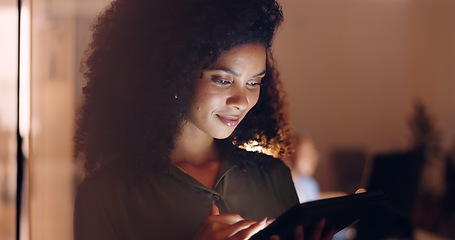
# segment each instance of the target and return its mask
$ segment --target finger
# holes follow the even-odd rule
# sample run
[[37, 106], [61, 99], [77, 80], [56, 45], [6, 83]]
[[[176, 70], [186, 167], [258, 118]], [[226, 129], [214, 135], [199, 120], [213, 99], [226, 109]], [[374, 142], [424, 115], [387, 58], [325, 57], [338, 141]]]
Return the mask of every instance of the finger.
[[207, 217], [205, 221], [208, 223], [213, 222], [230, 225], [234, 224], [245, 219], [238, 214], [234, 213], [229, 213], [227, 214], [215, 215], [211, 215]]
[[231, 236], [233, 237], [228, 239], [232, 239], [242, 239], [240, 240], [248, 239], [255, 234], [263, 229], [268, 226], [267, 219], [268, 218], [264, 218], [264, 219], [258, 222], [253, 222], [253, 224], [247, 225], [249, 224], [242, 225], [244, 226], [239, 227], [234, 235]]
[[366, 192], [366, 189], [362, 188], [360, 188], [356, 190], [355, 193], [355, 194], [364, 193]]
[[300, 225], [296, 227], [294, 231], [294, 240], [304, 240], [304, 230], [303, 226]]
[[324, 218], [319, 221], [318, 222], [315, 227], [311, 235], [311, 240], [318, 240], [320, 239], [322, 235], [322, 231], [326, 222], [326, 220]]
[[[243, 238], [233, 237], [233, 235], [239, 231], [248, 227], [255, 223], [255, 221], [249, 221], [243, 220], [231, 225], [224, 225], [221, 228], [217, 227], [217, 229], [210, 229], [210, 232], [212, 232], [212, 239], [225, 239], [236, 240], [241, 239], [243, 240]], [[217, 225], [216, 223], [213, 225]]]
[[[198, 229], [193, 239], [197, 240], [204, 239], [225, 239], [230, 236], [233, 231], [237, 231], [235, 229], [230, 232], [221, 232], [223, 235], [220, 234], [220, 231], [236, 223], [244, 221], [244, 220], [239, 214], [232, 213], [228, 214], [214, 215], [209, 215], [203, 222]], [[211, 209], [215, 210], [211, 213], [216, 214], [215, 208]], [[256, 223], [253, 220], [250, 224]]]
[[[260, 221], [261, 222], [253, 221], [245, 221], [247, 220], [236, 223], [236, 224], [232, 225], [237, 228], [232, 232], [230, 236], [236, 235], [241, 238], [238, 239], [246, 239], [247, 235], [246, 233], [248, 232], [247, 229], [252, 229], [253, 231], [255, 227], [259, 225], [263, 225], [264, 224], [264, 220]], [[239, 233], [240, 232], [242, 233]]]
[[[201, 236], [210, 237], [206, 239], [225, 239], [226, 239], [234, 233], [238, 231], [238, 228], [242, 229], [242, 223], [247, 227], [256, 222], [252, 221], [248, 221], [242, 220], [238, 221], [233, 224], [227, 223], [225, 219], [215, 219], [218, 217], [223, 217], [223, 215], [214, 215], [206, 218], [206, 219], [200, 227], [197, 232], [193, 239], [197, 239]], [[207, 238], [200, 238], [205, 239]]]
[[211, 208], [211, 212], [210, 215], [218, 215], [220, 214], [219, 209], [215, 204], [212, 204]]

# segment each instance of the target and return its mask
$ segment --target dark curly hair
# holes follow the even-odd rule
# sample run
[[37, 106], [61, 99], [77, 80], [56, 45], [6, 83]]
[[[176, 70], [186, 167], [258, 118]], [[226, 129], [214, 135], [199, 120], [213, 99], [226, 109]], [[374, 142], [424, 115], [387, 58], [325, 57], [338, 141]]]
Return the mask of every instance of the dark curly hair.
[[283, 19], [281, 8], [275, 0], [115, 0], [98, 17], [93, 27], [93, 37], [86, 54], [86, 58], [82, 63], [82, 70], [87, 82], [84, 88], [85, 99], [78, 112], [74, 139], [75, 143], [75, 157], [84, 159], [86, 173], [90, 174], [101, 165], [109, 161], [116, 161], [134, 170], [159, 169], [168, 163], [174, 140], [181, 130], [181, 122], [187, 114], [195, 94], [194, 80], [199, 78], [200, 71], [214, 63], [222, 52], [236, 46], [248, 43], [263, 43], [267, 50], [266, 76], [263, 78], [259, 100], [228, 139], [216, 140], [218, 145], [231, 145], [241, 146], [254, 139], [263, 147], [274, 150], [276, 157], [283, 158], [290, 154], [293, 142], [291, 131], [288, 125], [281, 94], [281, 86], [270, 49], [275, 30]]

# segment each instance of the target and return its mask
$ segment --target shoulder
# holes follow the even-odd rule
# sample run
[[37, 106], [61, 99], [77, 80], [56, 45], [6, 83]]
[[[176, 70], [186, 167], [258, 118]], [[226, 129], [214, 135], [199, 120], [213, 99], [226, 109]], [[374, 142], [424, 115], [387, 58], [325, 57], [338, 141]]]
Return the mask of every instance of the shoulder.
[[248, 151], [241, 149], [234, 149], [231, 155], [233, 160], [234, 158], [237, 165], [241, 166], [239, 167], [254, 168], [260, 169], [260, 170], [268, 175], [272, 174], [273, 175], [283, 176], [284, 175], [290, 175], [290, 171], [286, 164], [280, 159], [276, 158], [272, 156], [257, 152]]
[[266, 154], [258, 152], [248, 151], [241, 149], [237, 149], [236, 151], [235, 149], [235, 154], [240, 157], [241, 161], [245, 162], [244, 163], [257, 165], [265, 169], [266, 170], [270, 168], [275, 168], [288, 169], [288, 168], [282, 160]]
[[85, 177], [85, 179], [80, 183], [78, 187], [78, 191], [100, 190], [110, 186], [115, 185], [120, 182], [121, 174], [121, 170], [114, 164], [109, 163], [96, 170], [91, 174]]
[[74, 229], [75, 239], [114, 239], [118, 238], [116, 228], [124, 223], [122, 219], [128, 219], [125, 215], [125, 202], [128, 198], [130, 189], [135, 186], [127, 182], [122, 169], [114, 165], [106, 164], [98, 169], [91, 175], [86, 177], [78, 187], [74, 205]]
[[127, 169], [124, 168], [117, 164], [113, 163], [107, 163], [95, 171], [90, 175], [85, 177], [85, 178], [79, 185], [77, 189], [77, 198], [87, 198], [93, 201], [105, 202], [110, 202], [114, 199], [122, 200], [120, 199], [129, 194], [128, 192], [132, 191], [134, 187], [138, 185], [134, 181]]
[[240, 149], [236, 151], [236, 155], [239, 156], [240, 162], [239, 160], [240, 167], [245, 167], [246, 171], [244, 172], [249, 172], [251, 176], [255, 176], [261, 182], [269, 187], [274, 194], [275, 198], [282, 204], [282, 209], [283, 211], [298, 203], [298, 200], [292, 179], [290, 170], [286, 164], [281, 160], [265, 154], [256, 152], [251, 152]]
[[81, 209], [88, 208], [92, 208], [92, 210], [101, 208], [101, 206], [106, 206], [105, 203], [112, 199], [113, 199], [112, 194], [115, 191], [114, 186], [118, 186], [121, 182], [118, 175], [116, 174], [114, 169], [110, 166], [103, 166], [97, 170], [89, 176], [86, 176], [84, 180], [79, 184], [77, 188], [76, 201], [76, 209], [80, 211]]

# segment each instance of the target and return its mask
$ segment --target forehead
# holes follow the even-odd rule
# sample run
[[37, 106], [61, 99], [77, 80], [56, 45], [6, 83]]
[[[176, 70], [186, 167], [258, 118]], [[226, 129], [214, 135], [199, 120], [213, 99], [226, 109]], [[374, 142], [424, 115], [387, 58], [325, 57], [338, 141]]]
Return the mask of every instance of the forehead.
[[236, 46], [228, 50], [221, 52], [220, 57], [214, 62], [210, 68], [214, 68], [221, 67], [226, 64], [242, 65], [245, 64], [252, 64], [260, 66], [265, 67], [266, 59], [266, 49], [263, 44], [257, 43], [252, 43]]

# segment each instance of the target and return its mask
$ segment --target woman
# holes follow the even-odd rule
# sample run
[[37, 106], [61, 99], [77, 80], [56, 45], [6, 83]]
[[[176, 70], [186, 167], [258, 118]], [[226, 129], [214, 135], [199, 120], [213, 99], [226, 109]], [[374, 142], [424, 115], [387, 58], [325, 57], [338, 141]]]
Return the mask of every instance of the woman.
[[[282, 18], [281, 7], [272, 0], [116, 0], [98, 17], [85, 64], [84, 74], [87, 80], [84, 103], [79, 112], [75, 137], [75, 156], [83, 159], [87, 177], [79, 187], [75, 207], [75, 239], [246, 239], [269, 224], [268, 219], [273, 219], [298, 202], [289, 171], [281, 161], [273, 157], [239, 149], [247, 143], [255, 141], [263, 148], [275, 152], [275, 157], [287, 157], [292, 146], [292, 137], [283, 112], [283, 103], [280, 97], [280, 87], [270, 50], [273, 35]], [[319, 239], [320, 231], [315, 231], [314, 239]]]

